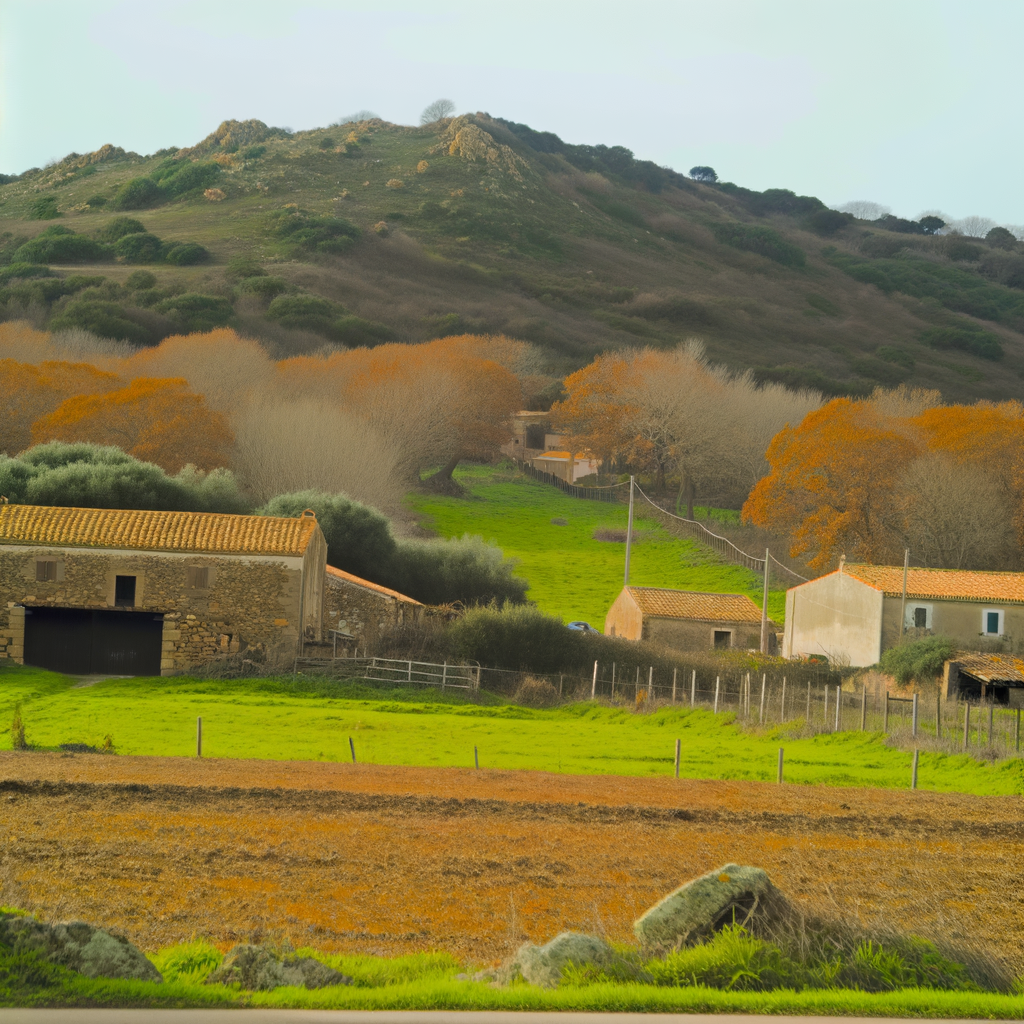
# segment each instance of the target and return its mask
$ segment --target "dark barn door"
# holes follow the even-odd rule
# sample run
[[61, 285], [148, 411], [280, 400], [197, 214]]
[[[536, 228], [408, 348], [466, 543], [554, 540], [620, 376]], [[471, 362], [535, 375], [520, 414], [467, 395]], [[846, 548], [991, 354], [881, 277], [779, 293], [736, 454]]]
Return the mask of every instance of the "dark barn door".
[[153, 614], [54, 608], [26, 608], [24, 660], [26, 664], [68, 674], [160, 675], [162, 618]]

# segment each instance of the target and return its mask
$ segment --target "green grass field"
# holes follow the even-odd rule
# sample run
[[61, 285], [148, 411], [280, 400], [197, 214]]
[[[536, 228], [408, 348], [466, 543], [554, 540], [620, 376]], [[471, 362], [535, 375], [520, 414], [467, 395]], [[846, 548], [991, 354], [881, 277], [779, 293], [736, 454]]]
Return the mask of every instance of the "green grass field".
[[[626, 530], [627, 506], [570, 497], [554, 487], [513, 472], [486, 466], [467, 466], [455, 473], [468, 495], [458, 498], [416, 494], [408, 499], [424, 527], [446, 537], [477, 535], [500, 546], [507, 556], [519, 559], [519, 573], [531, 582], [528, 597], [544, 611], [570, 621], [580, 618], [603, 630], [606, 612], [623, 586], [624, 543], [594, 540], [594, 531], [601, 528]], [[657, 522], [637, 513], [634, 528], [642, 539], [632, 547], [630, 583], [638, 585], [720, 593], [744, 593], [762, 605], [762, 577], [745, 568], [722, 561], [716, 553], [694, 541], [674, 537]], [[770, 591], [769, 615], [779, 626], [784, 622], [785, 590]], [[566, 526], [554, 525], [552, 519], [566, 519]]]
[[[628, 776], [672, 775], [675, 738], [682, 740], [681, 773], [686, 778], [774, 780], [778, 747], [786, 748], [786, 781], [813, 784], [909, 788], [911, 754], [886, 745], [879, 734], [850, 732], [793, 739], [802, 723], [756, 731], [739, 728], [731, 714], [668, 707], [649, 714], [587, 702], [542, 711], [494, 701], [475, 705], [434, 693], [371, 690], [363, 685], [304, 679], [261, 680], [117, 679], [79, 687], [74, 680], [37, 669], [13, 668], [0, 671], [0, 720], [6, 727], [19, 703], [29, 744], [46, 750], [70, 742], [101, 746], [107, 734], [120, 754], [186, 756], [194, 753], [196, 717], [204, 718], [204, 757], [347, 761], [351, 736], [360, 761], [371, 764], [470, 767], [476, 745], [482, 767]], [[922, 789], [990, 795], [1024, 794], [1024, 761], [981, 762], [965, 755], [921, 754], [919, 784]], [[10, 733], [0, 733], [0, 748], [10, 749]]]

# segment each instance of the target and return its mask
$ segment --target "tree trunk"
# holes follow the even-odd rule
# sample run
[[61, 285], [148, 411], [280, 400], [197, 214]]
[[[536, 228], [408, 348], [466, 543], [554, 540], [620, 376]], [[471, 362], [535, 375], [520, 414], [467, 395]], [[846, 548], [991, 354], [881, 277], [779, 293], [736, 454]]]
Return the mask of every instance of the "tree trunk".
[[421, 484], [425, 489], [450, 496], [461, 496], [465, 491], [453, 478], [453, 474], [462, 458], [460, 454], [454, 456], [436, 473], [425, 479]]
[[461, 454], [454, 455], [436, 475], [439, 482], [442, 480], [451, 481], [453, 477], [454, 470], [458, 465], [461, 460]]
[[677, 496], [676, 506], [677, 514], [683, 497], [685, 494], [687, 505], [687, 513], [685, 519], [694, 520], [694, 514], [695, 487], [692, 478], [688, 473], [684, 471], [681, 477], [679, 492]]

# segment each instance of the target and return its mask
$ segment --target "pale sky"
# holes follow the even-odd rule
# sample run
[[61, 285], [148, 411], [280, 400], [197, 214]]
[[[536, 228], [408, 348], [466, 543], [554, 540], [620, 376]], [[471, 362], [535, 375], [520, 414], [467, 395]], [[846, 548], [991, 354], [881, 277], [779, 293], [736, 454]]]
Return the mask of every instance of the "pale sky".
[[459, 112], [480, 110], [556, 133], [569, 142], [628, 146], [639, 156], [685, 172], [694, 164], [712, 164], [722, 178], [755, 189], [782, 187], [817, 196], [832, 206], [862, 198], [888, 205], [902, 217], [937, 208], [956, 218], [976, 213], [1006, 224], [1024, 224], [1022, 101], [1024, 97], [1024, 2], [1017, 0], [655, 0], [513, 2], [288, 0], [0, 0], [0, 172], [13, 173], [109, 143], [142, 153], [195, 143], [227, 118], [255, 118], [294, 130], [321, 126], [363, 108], [393, 122], [415, 124], [424, 105], [441, 96], [454, 99]]

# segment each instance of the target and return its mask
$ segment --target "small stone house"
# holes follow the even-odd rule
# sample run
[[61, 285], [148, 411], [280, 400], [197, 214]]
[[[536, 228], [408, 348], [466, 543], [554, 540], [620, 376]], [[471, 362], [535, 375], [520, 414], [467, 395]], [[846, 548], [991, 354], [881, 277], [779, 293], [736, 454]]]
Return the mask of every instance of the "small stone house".
[[[634, 640], [649, 640], [679, 651], [740, 648], [759, 648], [762, 611], [746, 594], [713, 594], [646, 587], [625, 586], [613, 603], [606, 617], [604, 634]], [[769, 621], [769, 638], [774, 643], [776, 626]]]
[[883, 652], [899, 643], [902, 636], [917, 637], [940, 634], [950, 637], [967, 649], [980, 647], [980, 642], [996, 647], [1024, 639], [1024, 573], [909, 568], [904, 596], [904, 567], [843, 563], [838, 570], [790, 589], [787, 593], [784, 657], [824, 655], [835, 662], [857, 667], [877, 664]]
[[1024, 706], [1024, 660], [1010, 655], [973, 653], [960, 655], [944, 664], [942, 698], [952, 700], [985, 701], [1017, 707]]
[[312, 512], [293, 518], [158, 511], [87, 509], [0, 504], [0, 658], [72, 674], [167, 675], [197, 666], [223, 654], [256, 649], [271, 658], [290, 659], [302, 654], [303, 643], [322, 639], [327, 544]]
[[384, 630], [408, 622], [419, 621], [425, 612], [423, 604], [403, 594], [327, 565], [323, 623], [324, 640], [337, 652], [352, 654], [375, 641]]

